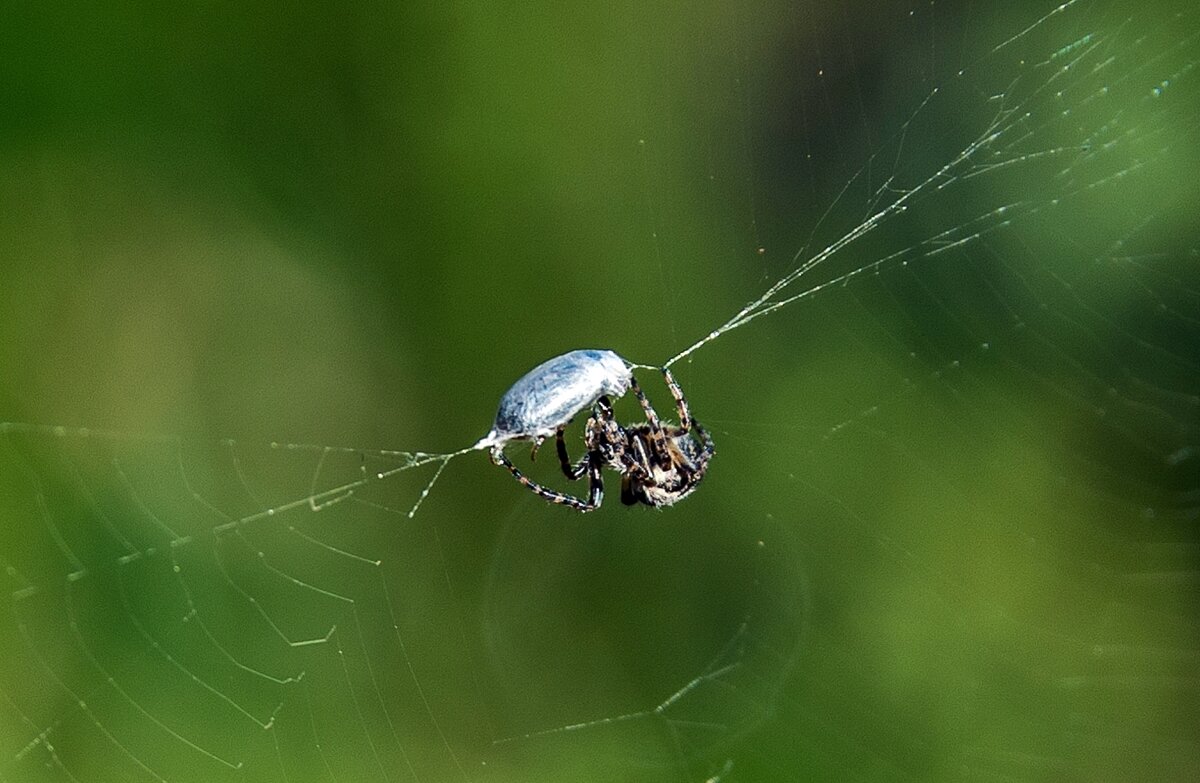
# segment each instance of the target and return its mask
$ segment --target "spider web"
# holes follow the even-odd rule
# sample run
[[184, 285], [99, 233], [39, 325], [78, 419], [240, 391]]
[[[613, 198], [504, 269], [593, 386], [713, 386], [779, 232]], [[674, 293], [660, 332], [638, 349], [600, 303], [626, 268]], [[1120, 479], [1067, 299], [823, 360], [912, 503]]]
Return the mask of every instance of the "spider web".
[[[65, 209], [52, 192], [5, 227], [34, 256], [77, 247], [110, 267], [62, 272], [82, 289], [61, 308], [38, 286], [48, 275], [13, 270], [5, 362], [16, 419], [103, 423], [115, 431], [0, 423], [0, 558], [11, 598], [0, 622], [0, 780], [628, 780], [1186, 778], [1197, 770], [1197, 447], [1200, 409], [1195, 159], [1200, 21], [1188, 6], [1076, 1], [993, 17], [978, 9], [762, 9], [672, 27], [631, 13], [635, 89], [622, 97], [614, 126], [634, 130], [642, 143], [615, 151], [642, 197], [635, 212], [586, 216], [563, 183], [547, 221], [574, 219], [578, 236], [545, 237], [604, 269], [584, 240], [617, 225], [635, 262], [608, 283], [629, 296], [557, 308], [566, 343], [548, 343], [528, 321], [551, 270], [571, 292], [594, 273], [520, 261], [534, 241], [510, 236], [522, 215], [474, 224], [487, 240], [433, 238], [493, 263], [444, 284], [456, 294], [438, 316], [356, 333], [355, 309], [375, 315], [412, 302], [333, 297], [350, 285], [300, 268], [293, 255], [337, 253], [265, 239], [242, 226], [232, 257], [254, 252], [264, 271], [232, 278], [217, 255], [184, 258], [188, 283], [178, 289], [124, 261], [128, 238], [78, 230], [56, 246]], [[612, 347], [637, 362], [669, 362], [718, 447], [711, 474], [693, 498], [661, 514], [613, 507], [582, 518], [539, 502], [462, 445], [481, 435], [505, 382], [555, 351], [595, 344], [619, 307]], [[490, 315], [453, 336], [473, 345], [492, 344], [497, 321], [531, 331], [528, 340], [413, 381], [413, 367], [394, 370], [401, 389], [379, 381], [363, 341], [434, 346], [464, 311]], [[179, 389], [214, 390], [205, 372], [162, 346], [201, 332], [219, 348], [241, 393], [228, 408]], [[308, 433], [314, 443], [445, 442], [439, 454], [271, 442], [263, 430]], [[91, 304], [135, 328], [115, 350], [69, 314]], [[132, 217], [167, 229], [156, 259], [207, 236], [152, 209]], [[645, 59], [663, 43], [695, 38], [698, 56], [679, 77]], [[35, 159], [41, 166], [6, 165], [41, 182], [81, 163]], [[477, 18], [458, 31], [513, 30], [539, 21]], [[588, 167], [590, 185], [615, 202], [619, 177]], [[514, 141], [487, 125], [488, 156], [503, 160]], [[298, 372], [272, 356], [291, 342], [310, 359]], [[34, 339], [41, 309], [66, 319], [55, 334]], [[197, 291], [220, 305], [175, 321]], [[252, 305], [252, 317], [229, 338], [220, 329]], [[315, 29], [361, 44], [362, 28]], [[187, 438], [124, 435], [158, 429], [199, 433]], [[90, 390], [79, 398], [60, 392], [65, 377]], [[585, 156], [614, 160], [593, 135]], [[285, 182], [276, 201], [303, 213]], [[434, 348], [405, 349], [432, 368]], [[577, 130], [568, 118], [539, 141]]]

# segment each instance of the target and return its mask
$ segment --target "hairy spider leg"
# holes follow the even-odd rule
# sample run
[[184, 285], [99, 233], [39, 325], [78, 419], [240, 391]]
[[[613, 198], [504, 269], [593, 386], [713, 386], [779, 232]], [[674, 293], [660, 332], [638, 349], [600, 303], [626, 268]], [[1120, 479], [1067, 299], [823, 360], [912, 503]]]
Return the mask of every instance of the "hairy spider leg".
[[[652, 480], [651, 461], [641, 437], [630, 437], [630, 432], [641, 429], [640, 425], [631, 429], [621, 428], [618, 423], [624, 445], [621, 460], [622, 470], [629, 479], [635, 473], [644, 481]], [[656, 413], [651, 406], [647, 415], [649, 420], [647, 426], [659, 452], [665, 457], [665, 446], [661, 445], [664, 434]], [[607, 397], [602, 397], [597, 422], [602, 423], [613, 419], [614, 413], [610, 402]], [[642, 394], [641, 398], [646, 406], [650, 406], [649, 401]], [[637, 453], [630, 457], [631, 451]]]
[[591, 461], [590, 455], [586, 454], [576, 464], [572, 466], [565, 442], [562, 428], [556, 430], [556, 447], [561, 466], [564, 474], [568, 479], [573, 481], [581, 478], [588, 469]]
[[715, 454], [715, 446], [711, 434], [698, 422], [691, 417], [690, 409], [682, 390], [669, 368], [664, 367], [663, 372], [665, 381], [675, 401], [682, 430], [686, 433], [694, 432], [698, 436], [703, 447], [702, 460], [705, 464]]
[[689, 432], [692, 427], [692, 421], [688, 404], [678, 383], [675, 379], [669, 368], [663, 368], [662, 372], [666, 383], [675, 401], [676, 407], [680, 420], [680, 426], [685, 432]]
[[667, 460], [667, 454], [661, 422], [651, 403], [635, 379], [631, 377], [630, 382], [631, 388], [635, 394], [647, 418], [653, 442], [652, 447], [657, 458]]
[[586, 501], [575, 497], [543, 486], [526, 477], [507, 457], [503, 452], [502, 446], [494, 446], [489, 453], [493, 463], [506, 468], [518, 482], [549, 502], [568, 506], [582, 512], [594, 510], [600, 506], [603, 496], [603, 487], [599, 468], [593, 465], [589, 471], [589, 496]]
[[707, 465], [708, 460], [715, 454], [715, 446], [711, 434], [697, 421], [693, 420], [690, 422], [692, 431], [699, 436], [703, 448], [702, 459], [702, 463]]
[[[564, 438], [564, 430], [561, 426], [556, 432], [556, 447], [561, 466], [564, 474], [568, 479], [574, 481], [582, 477], [593, 460], [591, 453], [585, 453], [578, 463], [572, 467]], [[603, 422], [613, 419], [613, 410], [609, 398], [605, 395], [599, 398], [594, 405], [592, 420], [588, 422], [589, 427], [595, 422]]]
[[635, 379], [630, 377], [630, 386], [637, 398], [646, 416], [648, 422], [652, 430], [656, 432], [661, 432], [661, 424], [658, 416], [652, 405]]
[[[649, 456], [646, 451], [645, 442], [641, 437], [636, 437], [631, 439], [632, 451], [636, 453], [632, 464], [639, 468], [644, 477], [648, 478], [651, 476], [650, 469], [651, 461]], [[655, 442], [658, 443], [658, 438], [652, 431], [651, 435], [655, 437]]]
[[620, 500], [623, 505], [630, 506], [637, 504], [639, 501], [638, 497], [634, 494], [632, 481], [628, 476], [622, 477]]

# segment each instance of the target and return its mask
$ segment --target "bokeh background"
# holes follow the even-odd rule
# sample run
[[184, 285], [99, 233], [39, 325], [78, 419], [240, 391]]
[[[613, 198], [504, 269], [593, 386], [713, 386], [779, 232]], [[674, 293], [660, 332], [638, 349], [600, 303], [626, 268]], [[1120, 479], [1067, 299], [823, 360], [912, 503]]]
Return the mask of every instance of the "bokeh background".
[[[0, 556], [11, 598], [0, 615], [0, 780], [400, 780], [1191, 779], [1199, 769], [1196, 589], [1200, 356], [1196, 157], [1200, 23], [1189, 3], [1080, 1], [1056, 12], [1054, 3], [724, 3], [493, 7], [480, 3], [296, 4], [11, 3], [0, 12], [0, 421], [65, 428], [6, 426], [0, 434]], [[714, 340], [675, 368], [696, 414], [718, 439], [712, 473], [692, 499], [661, 512], [608, 505], [586, 517], [545, 505], [476, 453], [450, 461], [414, 519], [406, 515], [436, 465], [400, 472], [314, 514], [310, 504], [240, 525], [238, 519], [404, 463], [381, 450], [451, 452], [481, 437], [505, 388], [532, 365], [573, 347], [609, 347], [638, 362], [661, 363], [719, 325], [786, 273], [998, 128], [1006, 130], [909, 209], [786, 290], [792, 294], [858, 269], [863, 273]], [[669, 399], [651, 371], [642, 380], [663, 411]], [[554, 484], [554, 466], [540, 461], [532, 472]]]

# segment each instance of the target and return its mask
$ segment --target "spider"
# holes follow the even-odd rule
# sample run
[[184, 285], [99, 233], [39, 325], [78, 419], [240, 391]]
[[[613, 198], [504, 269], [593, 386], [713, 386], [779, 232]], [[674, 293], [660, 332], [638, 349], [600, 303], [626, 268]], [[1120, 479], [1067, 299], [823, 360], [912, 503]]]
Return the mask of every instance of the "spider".
[[[673, 396], [681, 424], [664, 425], [634, 378], [631, 364], [610, 351], [572, 351], [543, 363], [516, 382], [503, 397], [493, 430], [475, 446], [489, 449], [493, 463], [506, 468], [522, 484], [546, 500], [585, 512], [599, 507], [603, 498], [602, 469], [606, 467], [621, 473], [621, 501], [628, 506], [640, 503], [655, 507], [670, 506], [692, 492], [704, 476], [715, 449], [710, 434], [692, 418], [684, 395], [668, 368], [661, 371]], [[570, 481], [589, 476], [589, 492], [586, 500], [542, 486], [526, 477], [503, 453], [504, 444], [512, 440], [533, 440], [531, 458], [535, 458], [539, 447], [553, 433], [557, 452], [563, 473]], [[592, 413], [585, 428], [586, 454], [572, 466], [562, 431], [572, 418], [590, 404]], [[645, 414], [646, 422], [623, 427], [614, 417], [611, 400], [620, 396], [632, 388]]]

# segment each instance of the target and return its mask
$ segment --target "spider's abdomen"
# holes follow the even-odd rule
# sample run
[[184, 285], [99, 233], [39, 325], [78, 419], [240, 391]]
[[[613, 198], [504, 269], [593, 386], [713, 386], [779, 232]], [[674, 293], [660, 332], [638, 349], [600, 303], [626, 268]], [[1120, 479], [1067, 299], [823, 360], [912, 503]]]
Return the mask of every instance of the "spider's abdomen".
[[475, 447], [480, 448], [501, 445], [511, 440], [533, 440], [551, 436], [580, 412], [590, 407], [602, 396], [617, 399], [629, 390], [632, 376], [629, 363], [610, 350], [576, 350], [553, 358], [539, 365], [518, 380], [502, 397], [492, 430]]

